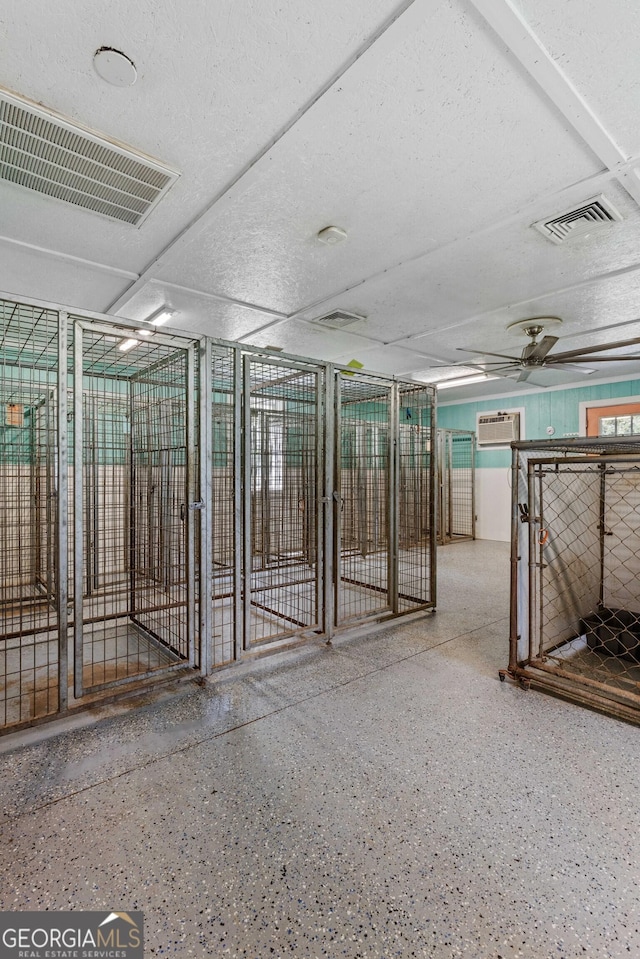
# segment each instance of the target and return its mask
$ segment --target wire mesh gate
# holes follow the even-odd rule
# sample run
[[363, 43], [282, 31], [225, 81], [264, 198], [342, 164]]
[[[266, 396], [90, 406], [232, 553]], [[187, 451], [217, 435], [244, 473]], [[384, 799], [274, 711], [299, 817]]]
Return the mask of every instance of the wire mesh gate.
[[0, 527], [1, 622], [0, 661], [0, 725], [10, 726], [58, 712], [60, 662], [66, 660], [66, 581], [59, 590], [61, 540], [58, 535], [59, 503], [56, 497], [60, 420], [65, 411], [58, 405], [58, 372], [61, 354], [66, 363], [66, 342], [61, 342], [57, 312], [2, 301], [0, 311], [1, 478], [2, 509]]
[[73, 480], [74, 580], [74, 693], [76, 698], [181, 665], [196, 663], [194, 528], [191, 507], [195, 498], [195, 426], [194, 421], [195, 357], [193, 348], [169, 337], [141, 338], [124, 352], [121, 347], [128, 344], [117, 327], [76, 322], [74, 328]]
[[341, 625], [388, 613], [405, 612], [435, 603], [434, 527], [434, 462], [431, 451], [434, 410], [431, 389], [385, 381], [361, 372], [336, 374], [336, 395], [335, 568], [335, 623]]
[[556, 443], [516, 444], [514, 451], [514, 505], [512, 557], [511, 651], [508, 673], [526, 683], [532, 683], [620, 717], [640, 723], [640, 441], [579, 440], [559, 447]]
[[120, 688], [195, 668], [204, 674], [255, 649], [314, 632], [329, 637], [341, 626], [435, 605], [434, 460], [431, 455], [435, 390], [363, 372], [344, 375], [328, 364], [200, 337], [196, 339], [109, 317], [17, 303], [6, 297], [0, 304], [0, 481], [5, 505], [0, 517], [0, 729], [15, 728], [115, 693]]
[[136, 341], [128, 352], [122, 350], [126, 329], [92, 323], [56, 310], [4, 301], [0, 302], [0, 383], [2, 430], [0, 481], [6, 506], [1, 519], [0, 727], [9, 728], [39, 720], [122, 684], [144, 679], [177, 666], [197, 663], [192, 522], [186, 512], [193, 478], [194, 420], [187, 394], [194, 395], [195, 355], [190, 341], [170, 336]]
[[475, 538], [475, 433], [468, 431], [437, 429], [437, 470], [438, 512], [437, 525], [438, 544], [443, 545]]

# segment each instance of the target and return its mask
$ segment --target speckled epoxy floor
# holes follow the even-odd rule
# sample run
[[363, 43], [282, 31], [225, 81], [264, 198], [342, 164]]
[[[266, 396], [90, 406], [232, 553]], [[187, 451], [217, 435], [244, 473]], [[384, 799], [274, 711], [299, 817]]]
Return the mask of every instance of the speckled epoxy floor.
[[508, 547], [479, 541], [439, 549], [439, 612], [340, 638], [330, 647], [318, 644], [228, 670], [202, 688], [190, 686], [139, 698], [135, 710], [102, 709], [99, 723], [85, 716], [0, 740], [2, 831], [0, 842], [0, 909], [141, 909], [145, 914], [147, 955], [250, 957], [472, 957], [476, 959], [640, 956], [640, 730], [537, 693], [497, 682], [497, 670], [507, 659]]

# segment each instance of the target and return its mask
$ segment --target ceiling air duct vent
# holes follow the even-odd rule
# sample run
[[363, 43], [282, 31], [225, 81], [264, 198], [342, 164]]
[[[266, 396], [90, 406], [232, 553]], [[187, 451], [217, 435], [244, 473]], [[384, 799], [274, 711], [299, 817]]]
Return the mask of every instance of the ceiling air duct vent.
[[104, 138], [56, 114], [0, 89], [0, 178], [101, 215], [138, 226], [177, 179], [179, 174], [156, 161], [125, 146]]
[[588, 200], [576, 207], [572, 208], [553, 218], [536, 222], [532, 225], [555, 244], [561, 244], [569, 237], [589, 233], [608, 225], [612, 222], [624, 219], [615, 208], [602, 194]]
[[365, 316], [337, 310], [309, 321], [314, 324], [326, 328], [336, 330], [340, 330], [365, 320]]

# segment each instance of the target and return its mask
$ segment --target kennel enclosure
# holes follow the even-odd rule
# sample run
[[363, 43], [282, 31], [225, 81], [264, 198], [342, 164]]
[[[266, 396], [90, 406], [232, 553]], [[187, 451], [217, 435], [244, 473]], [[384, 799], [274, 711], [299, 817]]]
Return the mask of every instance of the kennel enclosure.
[[437, 540], [439, 545], [443, 545], [475, 539], [475, 462], [476, 436], [473, 431], [468, 431], [438, 428], [436, 432], [437, 449], [436, 454], [436, 484], [438, 499], [437, 524]]
[[1, 553], [0, 729], [16, 728], [170, 676], [208, 675], [213, 669], [295, 640], [332, 636], [338, 629], [435, 606], [435, 460], [431, 453], [435, 427], [434, 387], [251, 347], [41, 303], [24, 304], [6, 295], [0, 302]]
[[513, 443], [510, 655], [508, 669], [501, 671], [501, 678], [510, 675], [525, 685], [533, 685], [627, 720], [640, 723], [640, 441], [615, 437], [608, 438]]

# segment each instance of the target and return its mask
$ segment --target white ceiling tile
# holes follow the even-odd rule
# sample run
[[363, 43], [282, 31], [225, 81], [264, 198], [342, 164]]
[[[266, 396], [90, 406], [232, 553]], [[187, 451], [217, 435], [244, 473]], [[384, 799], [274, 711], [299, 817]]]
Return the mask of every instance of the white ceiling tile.
[[[325, 303], [315, 311], [305, 311], [304, 317], [338, 308], [367, 315], [361, 332], [378, 339], [397, 343], [407, 337], [473, 324], [474, 318], [507, 305], [503, 317], [519, 311], [524, 316], [530, 307], [529, 301], [534, 295], [554, 294], [612, 272], [635, 268], [640, 248], [640, 210], [618, 185], [609, 182], [604, 188], [605, 195], [611, 198], [624, 217], [622, 222], [608, 225], [588, 236], [572, 237], [560, 246], [553, 244], [530, 226], [536, 215], [533, 211], [499, 229], [485, 231], [433, 252], [422, 258], [386, 272]], [[562, 195], [537, 208], [550, 215], [567, 207], [566, 197]], [[593, 188], [584, 184], [580, 196], [583, 200], [592, 194]], [[423, 348], [423, 338], [414, 345]]]
[[161, 307], [165, 306], [175, 311], [170, 323], [172, 328], [228, 340], [236, 340], [248, 334], [257, 327], [274, 321], [271, 315], [254, 310], [249, 310], [237, 304], [229, 303], [195, 294], [191, 291], [167, 287], [160, 283], [150, 283], [131, 300], [117, 313], [130, 319], [144, 320]]
[[[186, 4], [140, 0], [111, 0], [109, 4], [90, 3], [81, 16], [72, 0], [33, 0], [4, 8], [0, 36], [0, 83], [90, 128], [144, 151], [181, 171], [180, 180], [140, 230], [113, 223], [42, 197], [31, 204], [28, 191], [2, 191], [3, 230], [24, 241], [57, 246], [68, 252], [138, 270], [188, 224], [297, 113], [395, 10], [397, 0], [357, 0], [346, 5], [339, 0], [326, 0], [320, 6], [310, 0], [282, 0], [277, 9], [247, 0], [193, 0]], [[122, 49], [136, 64], [139, 80], [130, 88], [116, 88], [100, 80], [93, 67], [93, 52], [103, 44]]]
[[[351, 357], [361, 362], [367, 370], [391, 374], [396, 374], [400, 376], [407, 375], [416, 370], [416, 352], [402, 348], [377, 345], [358, 350], [352, 357], [344, 353], [334, 357], [334, 363], [347, 363]], [[418, 359], [417, 362], [425, 366], [424, 360]]]
[[78, 262], [60, 260], [34, 250], [29, 250], [0, 242], [0, 290], [25, 299], [33, 298], [80, 309], [100, 311], [104, 305], [120, 293], [127, 281], [104, 270], [95, 269]]
[[274, 345], [280, 347], [286, 352], [331, 361], [336, 357], [349, 354], [348, 359], [358, 359], [360, 353], [374, 346], [380, 346], [365, 337], [352, 334], [347, 331], [323, 329], [300, 320], [292, 320], [258, 334], [243, 336], [243, 341], [251, 345], [260, 346]]
[[[372, 48], [301, 120], [254, 172], [251, 186], [217, 213], [199, 240], [162, 268], [160, 277], [249, 299], [289, 313], [375, 272], [472, 231], [570, 183], [598, 172], [602, 167], [495, 45], [491, 33], [480, 29], [457, 2], [435, 5], [421, 27], [380, 59]], [[329, 248], [316, 242], [316, 232], [331, 223], [345, 229], [349, 237], [344, 243]]]
[[[166, 0], [86, 4], [82, 17], [71, 0], [32, 0], [3, 10], [0, 49], [0, 83], [178, 168], [182, 177], [139, 230], [118, 224], [0, 181], [0, 285], [9, 292], [101, 311], [120, 298], [122, 315], [141, 320], [165, 302], [175, 309], [174, 327], [342, 363], [356, 357], [369, 368], [402, 375], [438, 364], [470, 361], [457, 347], [521, 351], [524, 341], [504, 331], [509, 321], [546, 312], [563, 317], [561, 346], [566, 349], [633, 335], [640, 328], [640, 213], [629, 195], [607, 172], [497, 34], [466, 0], [415, 0], [398, 8], [396, 0], [327, 1], [285, 0], [274, 8], [243, 0], [197, 1], [179, 6]], [[636, 3], [620, 0], [613, 13], [598, 0], [560, 4], [525, 0], [518, 8], [598, 121], [633, 159], [640, 146], [635, 120], [640, 102], [640, 61], [634, 50], [640, 18]], [[621, 210], [623, 221], [601, 234], [575, 238], [556, 248], [531, 229], [532, 222], [602, 192]], [[104, 44], [122, 48], [136, 63], [139, 81], [129, 89], [109, 87], [96, 76], [91, 60], [94, 49]], [[336, 308], [366, 316], [359, 327], [333, 332], [305, 322]], [[348, 231], [345, 243], [333, 248], [318, 245], [314, 234], [331, 223]], [[534, 389], [505, 380], [485, 385], [483, 395]], [[627, 362], [605, 371], [610, 376], [630, 369]]]
[[638, 38], [640, 34], [640, 6], [636, 0], [616, 0], [615, 4], [604, 3], [600, 0], [581, 0], [577, 2], [558, 3], [553, 0], [520, 0], [518, 6], [534, 32], [572, 84], [589, 103], [598, 118], [628, 156], [634, 156], [640, 152], [640, 131], [637, 120], [640, 109], [640, 85], [638, 75]]

